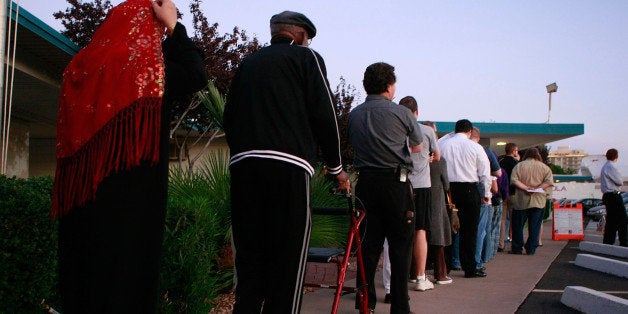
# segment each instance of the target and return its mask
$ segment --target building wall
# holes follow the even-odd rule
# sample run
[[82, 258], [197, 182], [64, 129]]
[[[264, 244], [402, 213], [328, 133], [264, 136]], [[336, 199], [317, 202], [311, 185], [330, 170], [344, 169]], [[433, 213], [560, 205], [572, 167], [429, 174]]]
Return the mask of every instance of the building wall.
[[6, 175], [9, 177], [27, 178], [29, 175], [28, 159], [29, 161], [29, 135], [28, 128], [26, 125], [16, 122], [12, 122], [10, 131], [9, 132], [9, 139], [7, 165], [7, 170]]
[[[53, 138], [28, 138], [28, 133], [25, 126], [16, 124], [12, 125], [11, 134], [12, 140], [9, 149], [8, 170], [8, 176], [15, 176], [23, 178], [37, 176], [54, 176], [56, 164], [56, 140]], [[195, 167], [199, 166], [207, 157], [210, 153], [221, 152], [228, 158], [229, 149], [224, 139], [216, 139], [205, 150], [203, 147], [205, 143], [201, 142], [190, 150], [190, 156], [196, 156], [199, 152], [202, 155], [195, 161]], [[179, 161], [174, 150], [171, 150], [170, 167], [179, 166]], [[187, 170], [188, 164], [187, 159], [180, 164]]]
[[551, 156], [551, 154], [548, 158], [550, 163], [557, 165], [565, 169], [570, 168], [568, 169], [573, 169], [577, 170], [580, 169], [581, 163], [582, 160], [584, 156]]
[[30, 176], [53, 176], [55, 172], [56, 162], [56, 142], [54, 138], [30, 138], [30, 151], [29, 172]]
[[554, 189], [553, 187], [552, 197], [556, 199], [560, 199], [565, 198], [569, 199], [590, 198], [602, 198], [602, 194], [600, 188], [600, 184], [591, 182], [579, 182], [567, 181], [565, 182], [558, 182], [554, 183]]
[[[209, 155], [217, 153], [221, 153], [225, 155], [225, 158], [228, 158], [229, 154], [229, 148], [226, 142], [223, 138], [214, 139], [208, 147], [204, 148], [205, 142], [201, 140], [197, 145], [191, 148], [189, 153], [191, 158], [195, 158], [196, 156], [200, 154], [193, 164], [195, 169], [203, 163]], [[177, 166], [181, 165], [184, 169], [188, 169], [189, 161], [186, 159], [181, 161], [181, 164], [178, 158], [178, 153], [179, 152], [175, 151], [174, 145], [171, 145], [170, 167]]]

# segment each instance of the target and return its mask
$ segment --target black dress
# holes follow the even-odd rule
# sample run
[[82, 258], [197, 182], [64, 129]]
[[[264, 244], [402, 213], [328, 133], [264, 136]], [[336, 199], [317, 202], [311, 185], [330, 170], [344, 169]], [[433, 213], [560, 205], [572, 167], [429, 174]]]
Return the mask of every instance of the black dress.
[[106, 178], [99, 184], [95, 199], [84, 206], [74, 209], [60, 220], [59, 231], [59, 253], [60, 287], [64, 313], [155, 313], [159, 286], [159, 268], [167, 198], [168, 176], [168, 139], [171, 105], [176, 98], [192, 94], [206, 86], [207, 82], [202, 53], [189, 38], [183, 25], [177, 24], [173, 33], [162, 45], [165, 62], [166, 82], [162, 108], [162, 118], [160, 134], [160, 159], [157, 165], [142, 164], [129, 170], [114, 174]]

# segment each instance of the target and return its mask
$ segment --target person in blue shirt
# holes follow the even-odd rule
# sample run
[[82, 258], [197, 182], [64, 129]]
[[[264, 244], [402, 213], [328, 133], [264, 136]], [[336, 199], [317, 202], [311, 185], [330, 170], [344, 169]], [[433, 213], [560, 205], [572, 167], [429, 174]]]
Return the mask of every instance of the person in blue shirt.
[[623, 178], [615, 165], [618, 159], [618, 151], [612, 147], [606, 153], [607, 161], [602, 168], [600, 177], [601, 187], [603, 194], [603, 202], [606, 208], [606, 221], [603, 239], [603, 244], [615, 244], [616, 234], [619, 238], [619, 244], [624, 247], [628, 246], [627, 233], [627, 216], [621, 194], [621, 190], [623, 182]]

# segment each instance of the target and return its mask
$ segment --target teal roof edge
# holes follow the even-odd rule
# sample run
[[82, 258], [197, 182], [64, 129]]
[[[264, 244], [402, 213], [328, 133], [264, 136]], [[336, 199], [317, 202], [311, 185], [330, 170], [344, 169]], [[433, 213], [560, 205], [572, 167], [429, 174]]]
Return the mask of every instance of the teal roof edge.
[[17, 16], [18, 23], [54, 45], [71, 56], [75, 55], [80, 49], [80, 47], [45, 23], [23, 8], [18, 6], [15, 2], [11, 1], [8, 5], [8, 14], [10, 14], [10, 18], [15, 21]]
[[[565, 124], [559, 123], [555, 124], [545, 123], [504, 123], [482, 122], [472, 122], [473, 125], [479, 128], [482, 133], [499, 133], [522, 134], [556, 134], [579, 135], [584, 134], [584, 124]], [[436, 122], [439, 132], [452, 132], [455, 128], [455, 122]]]
[[567, 182], [571, 181], [578, 182], [592, 182], [594, 181], [592, 176], [588, 176], [570, 175], [558, 175], [554, 174], [553, 176], [554, 182]]

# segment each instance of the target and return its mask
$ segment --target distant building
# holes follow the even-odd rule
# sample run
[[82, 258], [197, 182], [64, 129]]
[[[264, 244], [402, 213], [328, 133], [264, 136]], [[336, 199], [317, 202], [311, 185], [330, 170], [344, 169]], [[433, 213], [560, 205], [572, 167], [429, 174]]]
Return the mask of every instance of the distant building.
[[568, 146], [559, 146], [556, 151], [549, 151], [548, 159], [549, 163], [559, 166], [564, 169], [571, 169], [577, 171], [581, 168], [581, 164], [584, 157], [588, 156], [584, 150], [580, 149], [572, 149]]

